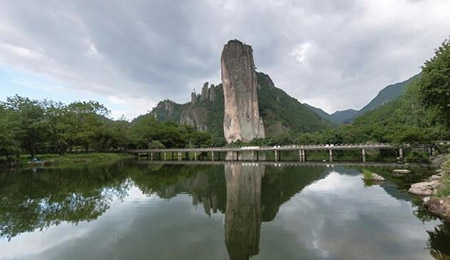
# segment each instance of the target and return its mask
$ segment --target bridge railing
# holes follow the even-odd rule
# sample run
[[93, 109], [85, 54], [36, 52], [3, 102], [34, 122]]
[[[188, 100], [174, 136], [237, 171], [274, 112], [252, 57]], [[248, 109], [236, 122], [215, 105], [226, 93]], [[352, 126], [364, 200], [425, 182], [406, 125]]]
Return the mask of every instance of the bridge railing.
[[410, 145], [395, 146], [390, 144], [380, 143], [375, 144], [339, 144], [317, 145], [293, 145], [275, 146], [233, 147], [215, 147], [193, 148], [176, 148], [154, 149], [136, 149], [128, 150], [128, 152], [133, 153], [140, 153], [163, 152], [226, 152], [253, 151], [264, 151], [287, 150], [324, 150], [365, 149], [369, 149], [398, 148], [404, 147]]

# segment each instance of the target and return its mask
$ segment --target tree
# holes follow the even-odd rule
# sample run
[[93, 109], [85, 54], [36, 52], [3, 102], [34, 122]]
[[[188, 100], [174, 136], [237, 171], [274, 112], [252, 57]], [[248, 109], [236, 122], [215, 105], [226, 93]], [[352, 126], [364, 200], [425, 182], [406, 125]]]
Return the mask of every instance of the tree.
[[16, 95], [13, 97], [8, 97], [6, 103], [3, 104], [9, 109], [17, 112], [17, 122], [20, 128], [20, 131], [18, 131], [18, 138], [20, 141], [22, 147], [28, 151], [31, 157], [35, 157], [38, 148], [41, 143], [44, 139], [46, 134], [46, 127], [44, 121], [44, 116], [45, 110], [42, 102], [41, 102]]
[[94, 101], [84, 102], [78, 101], [80, 102], [73, 102], [67, 106], [68, 111], [72, 125], [70, 129], [70, 136], [69, 141], [71, 145], [75, 145], [82, 146], [87, 153], [90, 146], [94, 141], [98, 130], [102, 124], [102, 120], [109, 112], [104, 106], [99, 103]]
[[427, 108], [436, 110], [440, 120], [450, 129], [450, 55], [450, 39], [446, 39], [442, 44], [435, 52], [435, 56], [426, 62], [422, 67], [422, 75], [419, 83], [421, 90], [421, 97], [423, 105]]
[[17, 116], [17, 112], [12, 110], [7, 109], [3, 104], [0, 104], [0, 155], [5, 155], [8, 161], [12, 160], [14, 155], [18, 155], [20, 152], [20, 144], [18, 140], [19, 126], [15, 119]]
[[50, 101], [47, 103], [47, 107], [45, 116], [46, 124], [48, 127], [50, 137], [49, 141], [54, 149], [61, 155], [65, 153], [68, 147], [69, 133], [70, 129], [72, 126], [69, 112], [66, 105], [65, 105], [60, 102], [56, 102]]

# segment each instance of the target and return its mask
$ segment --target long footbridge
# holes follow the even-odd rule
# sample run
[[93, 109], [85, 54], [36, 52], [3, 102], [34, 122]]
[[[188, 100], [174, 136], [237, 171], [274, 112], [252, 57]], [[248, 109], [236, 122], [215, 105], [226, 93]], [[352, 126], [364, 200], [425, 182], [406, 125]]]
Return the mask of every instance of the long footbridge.
[[403, 148], [409, 147], [409, 145], [396, 146], [389, 144], [378, 143], [380, 144], [358, 144], [328, 145], [296, 145], [274, 146], [255, 146], [233, 147], [216, 147], [194, 148], [179, 148], [157, 149], [135, 149], [126, 151], [129, 153], [134, 154], [140, 158], [145, 157], [150, 160], [168, 160], [168, 159], [181, 161], [184, 160], [199, 160], [206, 158], [210, 155], [208, 160], [214, 161], [221, 159], [221, 154], [226, 153], [226, 156], [222, 158], [226, 160], [241, 161], [258, 161], [262, 158], [261, 153], [273, 152], [275, 161], [282, 161], [281, 152], [285, 151], [298, 152], [298, 161], [302, 162], [306, 162], [308, 152], [313, 151], [327, 151], [329, 156], [329, 161], [333, 162], [333, 152], [340, 150], [356, 150], [361, 152], [361, 161], [366, 163], [366, 152], [370, 150], [393, 149], [398, 151], [397, 155], [399, 159], [403, 159]]

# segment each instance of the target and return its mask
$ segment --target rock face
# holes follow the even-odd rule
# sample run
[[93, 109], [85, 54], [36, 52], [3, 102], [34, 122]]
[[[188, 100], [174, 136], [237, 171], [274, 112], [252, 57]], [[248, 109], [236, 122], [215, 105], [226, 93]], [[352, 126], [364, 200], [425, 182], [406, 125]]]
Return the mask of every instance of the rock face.
[[196, 103], [198, 98], [196, 93], [194, 92], [192, 92], [191, 95], [191, 104], [195, 104]]
[[223, 123], [224, 131], [224, 136], [228, 143], [234, 142], [239, 140], [244, 141], [249, 141], [255, 138], [265, 138], [264, 129], [259, 113], [257, 90], [258, 86], [257, 82], [252, 50], [251, 46], [244, 44], [237, 40], [230, 40], [224, 47], [221, 58], [221, 76], [223, 85], [224, 97], [224, 119]]
[[180, 120], [180, 124], [183, 124], [192, 126], [197, 130], [202, 131], [206, 131], [207, 129], [207, 113], [208, 112], [203, 109], [193, 106], [187, 106], [181, 113]]
[[201, 93], [201, 97], [199, 98], [202, 100], [208, 100], [209, 98], [209, 89], [208, 87], [209, 83], [207, 82], [205, 82], [202, 89]]
[[209, 90], [209, 99], [211, 102], [215, 102], [216, 98], [216, 92], [214, 84], [211, 84], [211, 88]]

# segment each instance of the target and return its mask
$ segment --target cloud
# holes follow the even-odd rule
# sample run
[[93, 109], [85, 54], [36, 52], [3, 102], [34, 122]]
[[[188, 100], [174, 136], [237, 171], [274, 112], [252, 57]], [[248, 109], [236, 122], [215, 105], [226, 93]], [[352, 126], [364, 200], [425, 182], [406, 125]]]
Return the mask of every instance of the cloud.
[[220, 56], [223, 45], [230, 39], [237, 38], [253, 46], [256, 66], [271, 76], [276, 85], [303, 102], [307, 101], [320, 106], [330, 112], [337, 109], [360, 108], [387, 84], [398, 82], [416, 74], [424, 61], [433, 55], [433, 50], [448, 36], [450, 3], [445, 0], [414, 1], [400, 0], [361, 1], [353, 0], [317, 1], [313, 0], [297, 1], [239, 1], [235, 0], [155, 1], [91, 1], [87, 4], [79, 1], [41, 1], [8, 0], [0, 2], [0, 65], [5, 65], [51, 77], [74, 90], [85, 95], [95, 94], [120, 99], [129, 103], [136, 99], [145, 99], [151, 108], [160, 100], [167, 98], [180, 102], [187, 102], [192, 88], [201, 88], [201, 82], [220, 83]]

